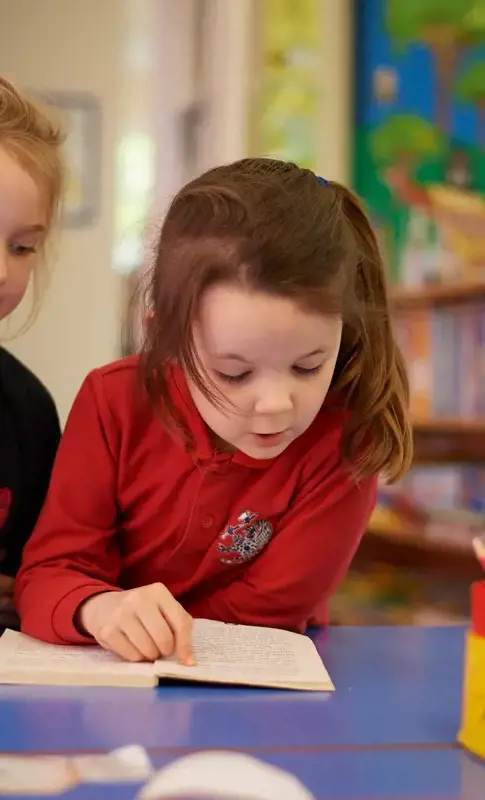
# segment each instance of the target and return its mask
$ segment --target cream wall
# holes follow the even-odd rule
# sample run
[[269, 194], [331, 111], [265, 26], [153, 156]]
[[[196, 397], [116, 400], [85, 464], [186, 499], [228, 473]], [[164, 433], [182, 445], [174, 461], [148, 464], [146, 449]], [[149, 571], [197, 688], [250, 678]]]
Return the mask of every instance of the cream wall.
[[317, 157], [319, 174], [323, 175], [328, 179], [350, 184], [352, 177], [353, 100], [353, 0], [320, 0], [322, 37], [320, 64], [320, 71], [322, 84], [319, 127], [321, 134], [318, 139]]
[[[203, 63], [205, 114], [205, 126], [202, 132], [202, 168], [215, 163], [234, 160], [248, 155], [254, 138], [252, 128], [257, 122], [255, 116], [259, 99], [258, 48], [259, 14], [265, 0], [205, 0], [209, 11], [205, 36], [206, 44]], [[320, 95], [317, 146], [317, 171], [330, 179], [347, 183], [351, 181], [353, 107], [353, 0], [316, 0], [320, 23], [321, 41], [319, 65]]]
[[[154, 230], [176, 189], [188, 178], [181, 138], [185, 111], [196, 101], [202, 107], [202, 122], [197, 139], [196, 171], [248, 155], [250, 122], [257, 94], [256, 35], [259, 0], [44, 0], [0, 0], [0, 73], [20, 85], [43, 90], [81, 90], [93, 93], [101, 103], [103, 148], [101, 213], [96, 225], [86, 229], [61, 231], [51, 284], [35, 326], [7, 346], [43, 379], [57, 402], [63, 422], [86, 372], [117, 357], [120, 349], [120, 319], [127, 286], [114, 268], [115, 227], [116, 196], [121, 190], [115, 171], [116, 146], [123, 134], [139, 130], [152, 136], [154, 184], [151, 188], [149, 230]], [[320, 131], [317, 169], [327, 177], [348, 182], [350, 173], [351, 119], [351, 0], [319, 0], [322, 22]], [[195, 44], [197, 17], [203, 6], [202, 43]]]
[[[223, 119], [221, 127], [223, 142], [216, 142], [216, 150], [233, 159], [249, 154], [258, 156], [258, 114], [261, 60], [260, 33], [261, 16], [264, 0], [212, 0], [213, 5], [219, 8], [219, 23], [224, 31], [213, 49], [220, 59], [213, 59], [214, 86], [220, 88], [220, 94], [225, 93], [225, 100], [220, 109]], [[319, 96], [316, 141], [316, 171], [329, 179], [350, 184], [352, 175], [353, 97], [353, 0], [317, 0], [316, 7], [320, 43], [318, 65]], [[226, 69], [219, 68], [222, 63]]]
[[103, 150], [101, 214], [98, 222], [91, 228], [64, 231], [60, 237], [55, 267], [41, 313], [34, 326], [25, 335], [7, 344], [9, 348], [41, 377], [53, 393], [63, 421], [84, 377], [91, 368], [116, 357], [118, 351], [120, 279], [111, 268], [113, 237], [114, 151], [120, 114], [120, 48], [123, 18], [121, 0], [16, 0], [0, 0], [0, 74], [19, 84], [33, 89], [90, 91], [97, 96], [102, 105]]

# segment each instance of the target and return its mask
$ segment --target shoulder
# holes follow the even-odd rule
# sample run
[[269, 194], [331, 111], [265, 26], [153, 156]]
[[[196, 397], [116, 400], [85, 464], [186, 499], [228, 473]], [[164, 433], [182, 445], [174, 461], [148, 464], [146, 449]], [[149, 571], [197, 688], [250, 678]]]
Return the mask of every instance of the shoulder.
[[100, 367], [92, 371], [91, 375], [98, 376], [107, 384], [113, 383], [117, 385], [128, 384], [138, 376], [139, 372], [139, 356], [135, 355], [121, 358]]
[[94, 370], [86, 377], [85, 384], [89, 386], [94, 393], [98, 402], [102, 404], [106, 404], [111, 408], [121, 408], [129, 404], [144, 402], [145, 392], [140, 377], [138, 356], [122, 358]]
[[22, 399], [29, 393], [33, 392], [48, 398], [52, 401], [49, 393], [44, 385], [36, 375], [11, 353], [4, 348], [0, 346], [0, 376], [2, 388], [10, 394], [15, 394]]
[[58, 424], [57, 411], [52, 396], [39, 378], [11, 353], [4, 348], [0, 346], [0, 389], [13, 413], [27, 415], [34, 420], [45, 418], [54, 425]]
[[114, 428], [119, 432], [129, 428], [142, 426], [153, 420], [153, 413], [140, 375], [139, 362], [138, 356], [130, 356], [110, 363], [96, 369], [89, 373], [83, 384], [74, 405], [88, 406], [95, 405], [104, 428]]

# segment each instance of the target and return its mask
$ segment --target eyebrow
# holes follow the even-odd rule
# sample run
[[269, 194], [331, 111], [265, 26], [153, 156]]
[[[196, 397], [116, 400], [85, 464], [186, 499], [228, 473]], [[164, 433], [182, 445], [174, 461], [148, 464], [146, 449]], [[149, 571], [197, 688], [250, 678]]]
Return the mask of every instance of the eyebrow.
[[[233, 353], [226, 353], [222, 354], [216, 354], [215, 357], [220, 360], [235, 360], [246, 364], [249, 363], [245, 358], [237, 354]], [[299, 356], [295, 361], [300, 361], [318, 355], [325, 355], [325, 350], [319, 348], [304, 355]]]
[[24, 226], [20, 228], [16, 231], [16, 235], [21, 235], [40, 232], [45, 232], [46, 228], [44, 224], [34, 224], [32, 225]]

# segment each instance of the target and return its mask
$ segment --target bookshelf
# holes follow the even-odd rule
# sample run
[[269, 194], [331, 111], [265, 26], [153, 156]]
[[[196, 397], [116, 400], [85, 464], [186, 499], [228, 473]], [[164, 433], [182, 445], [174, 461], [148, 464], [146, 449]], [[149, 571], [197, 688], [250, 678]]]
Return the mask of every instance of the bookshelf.
[[[448, 491], [450, 511], [463, 500], [463, 514], [470, 512], [471, 531], [485, 527], [485, 282], [427, 285], [417, 288], [395, 288], [391, 295], [397, 335], [408, 366], [411, 388], [411, 407], [415, 448], [412, 474], [417, 471], [419, 482], [432, 476], [436, 485], [431, 489], [440, 500], [440, 489], [436, 486], [441, 481], [443, 498]], [[425, 570], [454, 579], [473, 580], [483, 576], [471, 550], [468, 523], [450, 525], [450, 536], [443, 519], [436, 525], [423, 500], [424, 491], [416, 493], [404, 479], [403, 493], [413, 498], [424, 513], [408, 520], [400, 518], [394, 507], [392, 493], [389, 498], [389, 510], [378, 508], [358, 555], [358, 559], [376, 558], [404, 568]], [[391, 523], [386, 528], [386, 512]]]
[[413, 428], [416, 433], [423, 435], [437, 433], [444, 435], [459, 436], [462, 440], [471, 435], [485, 435], [485, 418], [481, 419], [460, 419], [459, 417], [443, 418], [414, 419], [413, 424]]
[[[402, 495], [416, 505], [415, 516], [392, 508], [403, 498], [382, 498], [380, 516], [375, 514], [358, 554], [363, 577], [354, 575], [356, 590], [348, 617], [363, 618], [360, 609], [370, 595], [386, 620], [385, 608], [392, 607], [397, 619], [412, 625], [417, 606], [443, 610], [445, 620], [459, 608], [468, 614], [468, 582], [481, 574], [472, 552], [466, 524], [456, 520], [446, 530], [446, 514], [461, 506], [477, 515], [477, 525], [485, 526], [485, 146], [480, 134], [476, 107], [472, 106], [464, 62], [451, 64], [447, 87], [436, 84], [434, 49], [423, 38], [424, 11], [419, 3], [357, 2], [356, 6], [355, 69], [354, 187], [366, 205], [395, 285], [390, 293], [396, 330], [408, 367], [411, 386], [414, 445], [413, 477], [403, 483]], [[484, 46], [469, 36], [462, 49], [471, 63], [484, 58]], [[463, 44], [462, 30], [458, 21], [449, 26], [450, 42]], [[433, 594], [431, 573], [446, 577]], [[437, 521], [431, 511], [437, 504], [443, 516]], [[440, 2], [433, 3], [439, 16]], [[422, 60], [426, 48], [430, 59]], [[442, 338], [439, 352], [435, 342]], [[376, 570], [370, 562], [380, 562]]]
[[453, 284], [438, 284], [413, 288], [399, 288], [394, 290], [391, 296], [392, 304], [397, 311], [415, 308], [443, 305], [454, 305], [466, 302], [485, 301], [485, 282], [476, 282], [470, 283], [464, 282]]

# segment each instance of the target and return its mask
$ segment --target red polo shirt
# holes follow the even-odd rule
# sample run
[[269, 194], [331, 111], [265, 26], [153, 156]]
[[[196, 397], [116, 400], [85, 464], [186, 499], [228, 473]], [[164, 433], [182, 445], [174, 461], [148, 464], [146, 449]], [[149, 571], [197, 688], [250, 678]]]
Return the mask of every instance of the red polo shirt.
[[73, 619], [80, 602], [99, 592], [162, 582], [193, 616], [232, 622], [303, 630], [347, 570], [375, 502], [376, 480], [372, 478], [355, 483], [342, 463], [338, 452], [344, 413], [324, 406], [312, 426], [277, 458], [257, 461], [238, 451], [235, 455], [214, 453], [204, 424], [195, 408], [181, 372], [174, 372], [172, 389], [195, 440], [195, 452], [187, 453], [182, 443], [171, 436], [151, 410], [146, 396], [137, 384], [137, 357], [131, 357], [94, 371], [86, 379], [74, 403], [58, 453], [46, 504], [25, 552], [15, 591], [23, 632], [54, 643], [81, 643], [89, 641], [76, 630]]

